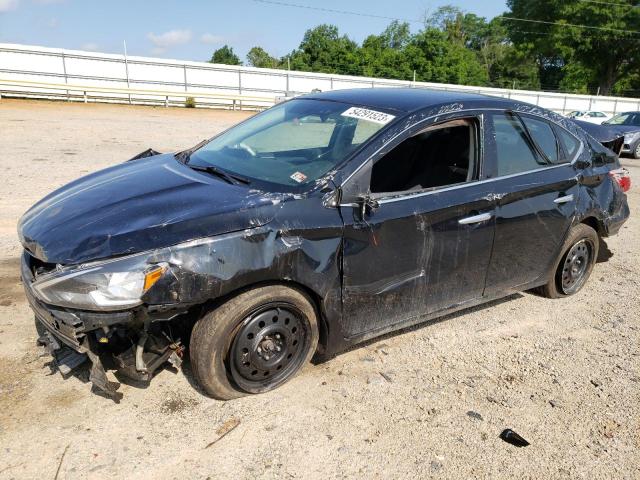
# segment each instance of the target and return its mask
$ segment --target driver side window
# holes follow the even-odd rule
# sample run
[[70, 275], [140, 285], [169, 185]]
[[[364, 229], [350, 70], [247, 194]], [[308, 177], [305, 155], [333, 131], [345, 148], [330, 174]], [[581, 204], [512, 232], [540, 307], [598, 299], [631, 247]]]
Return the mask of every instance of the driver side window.
[[402, 142], [375, 163], [372, 169], [370, 187], [371, 193], [386, 193], [409, 192], [459, 184], [470, 181], [476, 178], [478, 143], [478, 122], [474, 119], [458, 119], [429, 127]]

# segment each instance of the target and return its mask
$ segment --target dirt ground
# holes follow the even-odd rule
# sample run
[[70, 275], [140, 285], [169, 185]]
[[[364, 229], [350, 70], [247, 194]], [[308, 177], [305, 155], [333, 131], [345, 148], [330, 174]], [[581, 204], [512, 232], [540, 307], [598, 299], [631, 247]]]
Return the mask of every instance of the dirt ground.
[[[190, 146], [247, 116], [241, 112], [38, 102], [1, 99], [0, 103], [0, 159], [3, 177], [0, 187], [0, 478], [348, 478], [640, 478], [640, 216], [640, 161], [624, 160], [636, 184], [628, 196], [633, 215], [618, 235], [606, 241], [614, 256], [596, 267], [588, 285], [573, 298], [551, 301], [526, 292], [367, 344], [320, 365], [309, 365], [292, 381], [274, 392], [227, 402], [216, 401], [203, 395], [194, 385], [188, 365], [181, 372], [161, 371], [147, 388], [123, 385], [124, 399], [118, 404], [91, 393], [85, 371], [66, 379], [51, 373], [36, 344], [32, 315], [24, 299], [18, 275], [19, 246], [15, 232], [17, 219], [31, 204], [55, 188], [79, 176], [126, 159], [149, 147], [165, 152]], [[518, 449], [497, 438], [504, 428], [513, 428], [532, 444]]]

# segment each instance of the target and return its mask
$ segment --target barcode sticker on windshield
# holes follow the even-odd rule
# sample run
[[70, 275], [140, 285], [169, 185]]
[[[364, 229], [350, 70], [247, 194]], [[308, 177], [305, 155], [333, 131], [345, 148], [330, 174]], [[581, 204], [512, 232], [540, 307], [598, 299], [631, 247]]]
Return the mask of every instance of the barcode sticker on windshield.
[[388, 123], [393, 120], [396, 116], [376, 111], [363, 108], [356, 107], [352, 107], [347, 110], [340, 115], [344, 116], [358, 119], [367, 120], [376, 123], [384, 125]]
[[307, 178], [307, 176], [301, 172], [296, 172], [289, 177], [298, 183], [301, 183], [305, 181]]

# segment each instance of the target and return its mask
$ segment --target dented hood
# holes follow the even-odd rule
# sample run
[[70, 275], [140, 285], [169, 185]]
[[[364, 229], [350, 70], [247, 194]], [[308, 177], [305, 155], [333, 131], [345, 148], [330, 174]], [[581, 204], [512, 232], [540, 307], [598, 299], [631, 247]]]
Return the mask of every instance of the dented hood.
[[17, 226], [20, 240], [24, 247], [42, 261], [61, 264], [72, 264], [168, 246], [192, 239], [212, 236], [266, 224], [273, 218], [276, 203], [273, 194], [267, 196], [244, 185], [231, 185], [218, 178], [191, 169], [178, 161], [171, 155], [159, 155], [125, 163], [89, 175], [66, 185], [42, 199], [24, 214]]

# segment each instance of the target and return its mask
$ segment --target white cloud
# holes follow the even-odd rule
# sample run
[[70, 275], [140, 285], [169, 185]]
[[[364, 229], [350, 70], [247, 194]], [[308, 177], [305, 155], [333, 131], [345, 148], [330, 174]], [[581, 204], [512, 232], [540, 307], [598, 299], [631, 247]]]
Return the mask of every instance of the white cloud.
[[18, 5], [18, 0], [0, 0], [0, 13], [10, 11], [16, 9]]
[[216, 35], [209, 33], [204, 33], [200, 38], [200, 42], [204, 44], [220, 44], [224, 41], [224, 37], [217, 35]]
[[171, 47], [187, 43], [191, 40], [192, 34], [190, 30], [182, 30], [176, 29], [157, 35], [151, 32], [147, 33], [147, 37], [157, 48], [153, 50], [161, 49], [163, 51]]
[[91, 42], [87, 43], [86, 43], [81, 46], [81, 50], [90, 51], [97, 51], [99, 50], [99, 46], [95, 43]]

